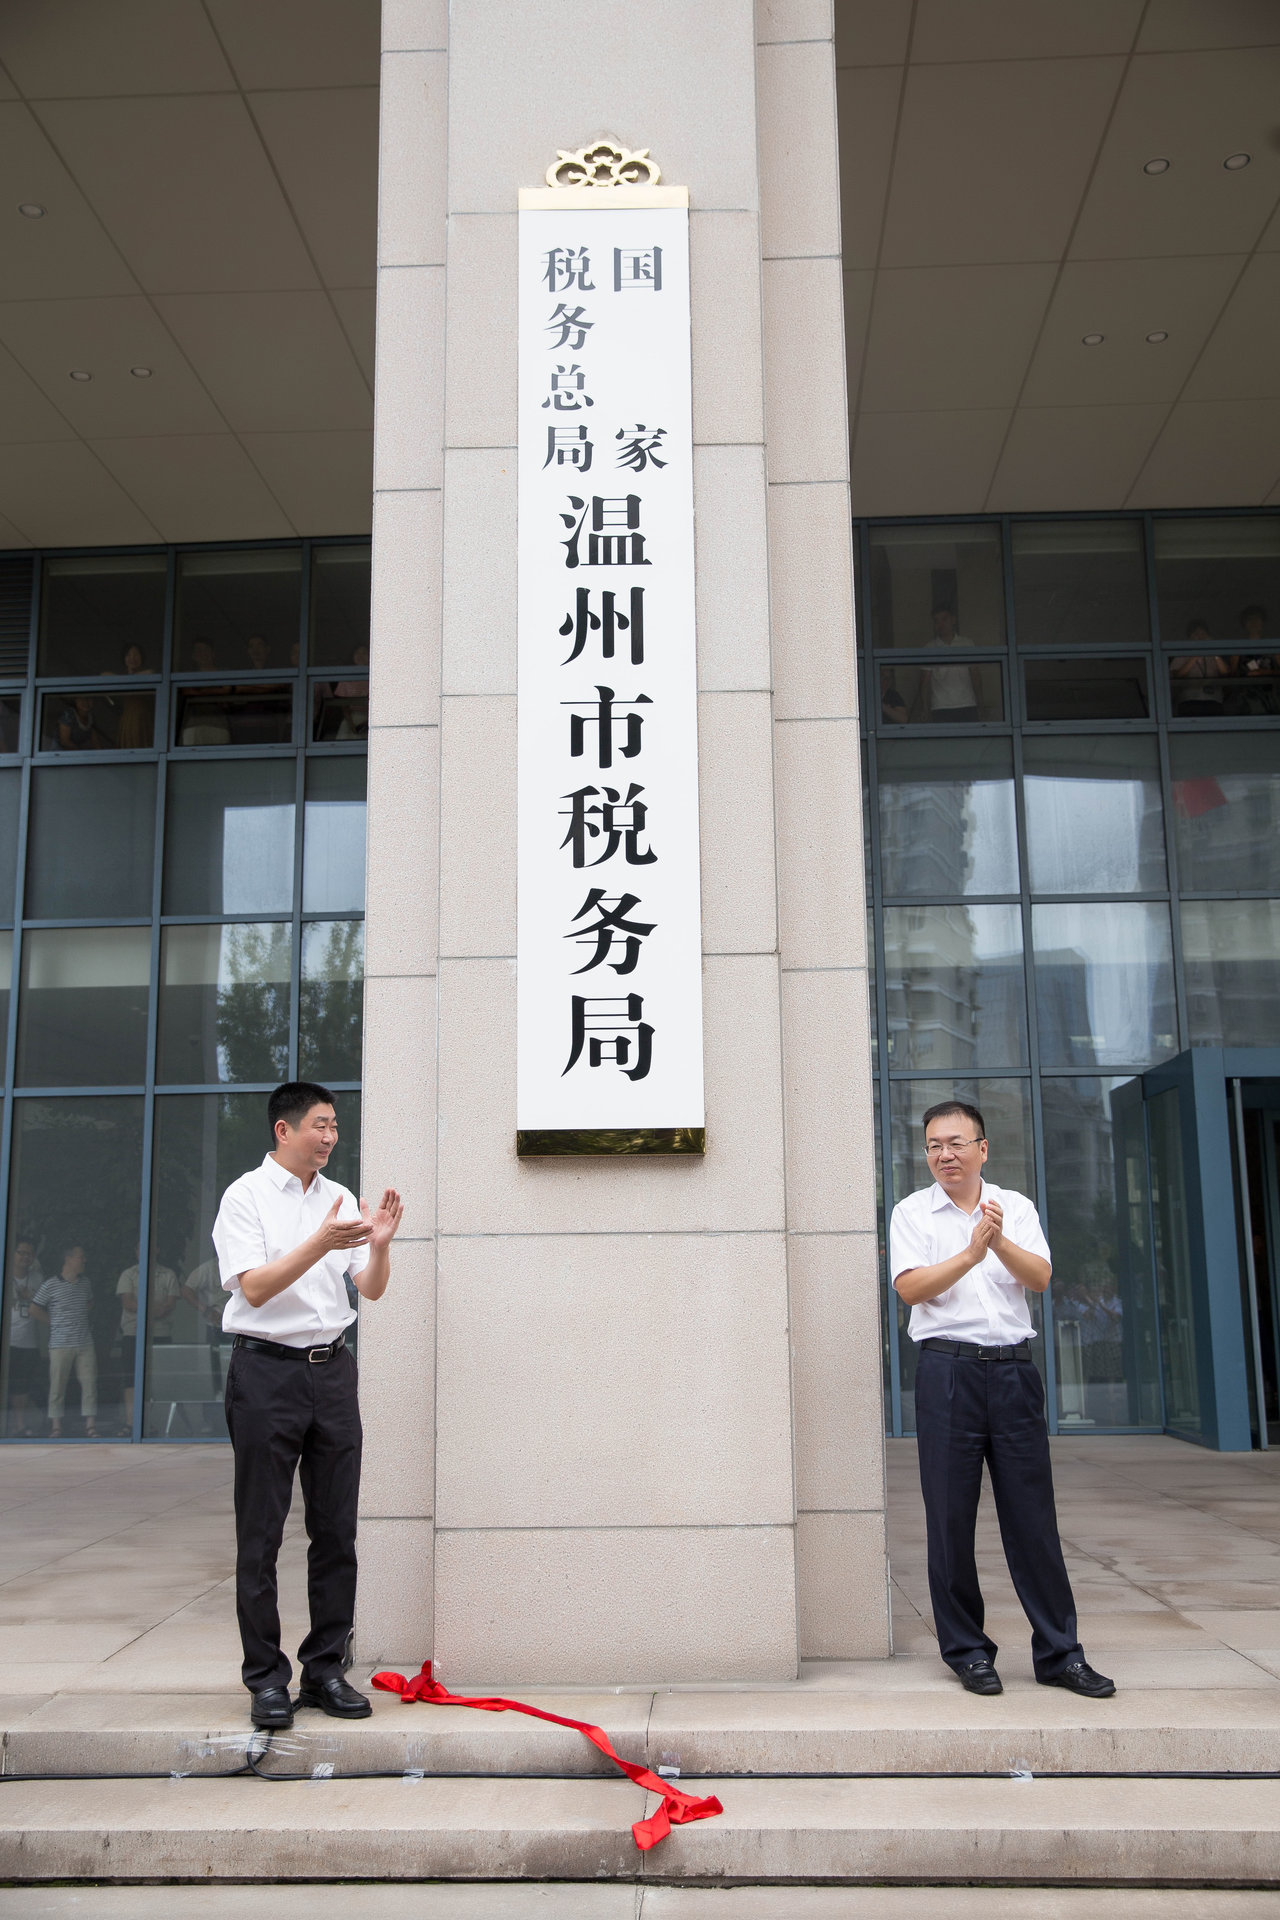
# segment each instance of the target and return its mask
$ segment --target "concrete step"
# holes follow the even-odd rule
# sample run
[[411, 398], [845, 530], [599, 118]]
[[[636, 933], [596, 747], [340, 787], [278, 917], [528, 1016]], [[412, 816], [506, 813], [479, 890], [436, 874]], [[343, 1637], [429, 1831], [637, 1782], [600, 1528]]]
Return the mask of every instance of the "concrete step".
[[[653, 1766], [673, 1762], [683, 1773], [942, 1772], [1210, 1770], [1261, 1771], [1280, 1765], [1280, 1689], [1132, 1689], [1104, 1702], [1082, 1701], [1062, 1691], [1015, 1682], [996, 1700], [970, 1696], [954, 1685], [935, 1691], [858, 1690], [537, 1692], [527, 1698], [550, 1711], [602, 1725], [623, 1757]], [[244, 1694], [70, 1694], [0, 1702], [4, 1774], [223, 1773], [241, 1764], [250, 1732]], [[298, 1713], [292, 1731], [273, 1737], [263, 1770], [308, 1774], [319, 1765], [342, 1777], [366, 1771], [507, 1774], [531, 1773], [615, 1777], [607, 1761], [578, 1734], [520, 1715], [402, 1702], [375, 1693], [371, 1720], [344, 1724], [313, 1710]]]
[[143, 1782], [10, 1782], [0, 1787], [0, 1879], [11, 1881], [161, 1879], [294, 1881], [419, 1879], [680, 1882], [1026, 1882], [1280, 1884], [1280, 1801], [1274, 1783], [1201, 1781], [746, 1781], [718, 1784], [724, 1815], [680, 1830], [644, 1857], [634, 1849], [629, 1825], [652, 1809], [652, 1797], [624, 1781], [432, 1780], [396, 1782], [340, 1780], [301, 1784], [181, 1779]]

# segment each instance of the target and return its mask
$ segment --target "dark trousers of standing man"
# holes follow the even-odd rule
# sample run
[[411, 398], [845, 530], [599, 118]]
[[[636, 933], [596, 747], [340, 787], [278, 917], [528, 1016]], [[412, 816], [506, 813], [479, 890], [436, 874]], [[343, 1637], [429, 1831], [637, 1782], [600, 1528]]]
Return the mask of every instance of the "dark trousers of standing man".
[[277, 1589], [277, 1557], [290, 1504], [295, 1470], [299, 1471], [308, 1537], [308, 1589], [310, 1630], [299, 1651], [303, 1680], [317, 1682], [341, 1674], [355, 1607], [357, 1503], [362, 1443], [355, 1360], [346, 1348], [321, 1364], [236, 1346], [229, 1362], [225, 1404], [235, 1463], [234, 1492], [237, 1544], [236, 1587], [237, 1613], [244, 1654], [242, 1677], [251, 1692], [288, 1685], [293, 1668], [281, 1649]]
[[1075, 1606], [1058, 1534], [1041, 1379], [1025, 1348], [1019, 1357], [1001, 1361], [955, 1356], [923, 1347], [919, 1350], [915, 1394], [919, 1465], [927, 1526], [929, 1585], [941, 1656], [954, 1670], [982, 1657], [994, 1660], [998, 1647], [984, 1631], [984, 1608], [975, 1559], [975, 1530], [984, 1461], [989, 1471], [1004, 1551], [1015, 1590], [1032, 1626], [1032, 1654], [1037, 1679], [1050, 1679], [1083, 1654], [1077, 1638]]

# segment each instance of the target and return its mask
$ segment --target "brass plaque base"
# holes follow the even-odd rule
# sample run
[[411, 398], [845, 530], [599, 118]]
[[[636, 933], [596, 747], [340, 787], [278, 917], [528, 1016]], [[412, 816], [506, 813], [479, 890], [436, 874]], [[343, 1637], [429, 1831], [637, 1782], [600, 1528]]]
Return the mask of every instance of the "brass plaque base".
[[565, 1156], [705, 1154], [705, 1127], [676, 1127], [628, 1131], [601, 1129], [562, 1130], [544, 1129], [518, 1130], [516, 1135], [517, 1155], [521, 1157]]

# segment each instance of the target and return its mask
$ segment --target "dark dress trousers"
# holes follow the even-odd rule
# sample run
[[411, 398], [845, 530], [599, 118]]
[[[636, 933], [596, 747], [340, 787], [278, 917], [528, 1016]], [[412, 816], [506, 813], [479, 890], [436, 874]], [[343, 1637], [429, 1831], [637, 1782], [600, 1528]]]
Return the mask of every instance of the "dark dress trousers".
[[1077, 1636], [1075, 1604], [1059, 1541], [1041, 1378], [1030, 1358], [997, 1360], [960, 1357], [922, 1347], [918, 1352], [915, 1394], [919, 1467], [927, 1521], [929, 1586], [941, 1658], [955, 1670], [982, 1656], [993, 1660], [998, 1648], [984, 1629], [984, 1607], [975, 1558], [975, 1528], [984, 1461], [989, 1471], [1004, 1552], [1015, 1589], [1032, 1627], [1032, 1651], [1036, 1678], [1049, 1679], [1083, 1655]]
[[308, 1539], [308, 1588], [311, 1629], [299, 1650], [303, 1680], [316, 1682], [341, 1674], [355, 1607], [357, 1506], [362, 1444], [355, 1359], [345, 1347], [322, 1364], [235, 1347], [229, 1365], [224, 1406], [234, 1450], [237, 1551], [236, 1578], [237, 1613], [244, 1652], [242, 1679], [251, 1691], [288, 1686], [293, 1668], [281, 1649], [277, 1589], [277, 1557], [290, 1505], [295, 1471], [299, 1471]]

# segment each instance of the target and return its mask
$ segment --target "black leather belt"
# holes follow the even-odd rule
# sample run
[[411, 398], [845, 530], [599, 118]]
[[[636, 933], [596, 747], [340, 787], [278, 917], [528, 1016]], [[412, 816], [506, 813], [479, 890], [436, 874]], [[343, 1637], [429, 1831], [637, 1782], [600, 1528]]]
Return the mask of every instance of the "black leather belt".
[[344, 1332], [331, 1343], [304, 1348], [272, 1342], [241, 1334], [235, 1336], [233, 1344], [234, 1348], [264, 1353], [273, 1357], [319, 1364], [326, 1363], [340, 1352], [346, 1344]]
[[928, 1338], [920, 1343], [923, 1349], [947, 1354], [953, 1357], [974, 1360], [999, 1362], [1018, 1361], [1029, 1362], [1031, 1358], [1030, 1339], [1025, 1340], [1015, 1345], [989, 1347], [940, 1338]]

